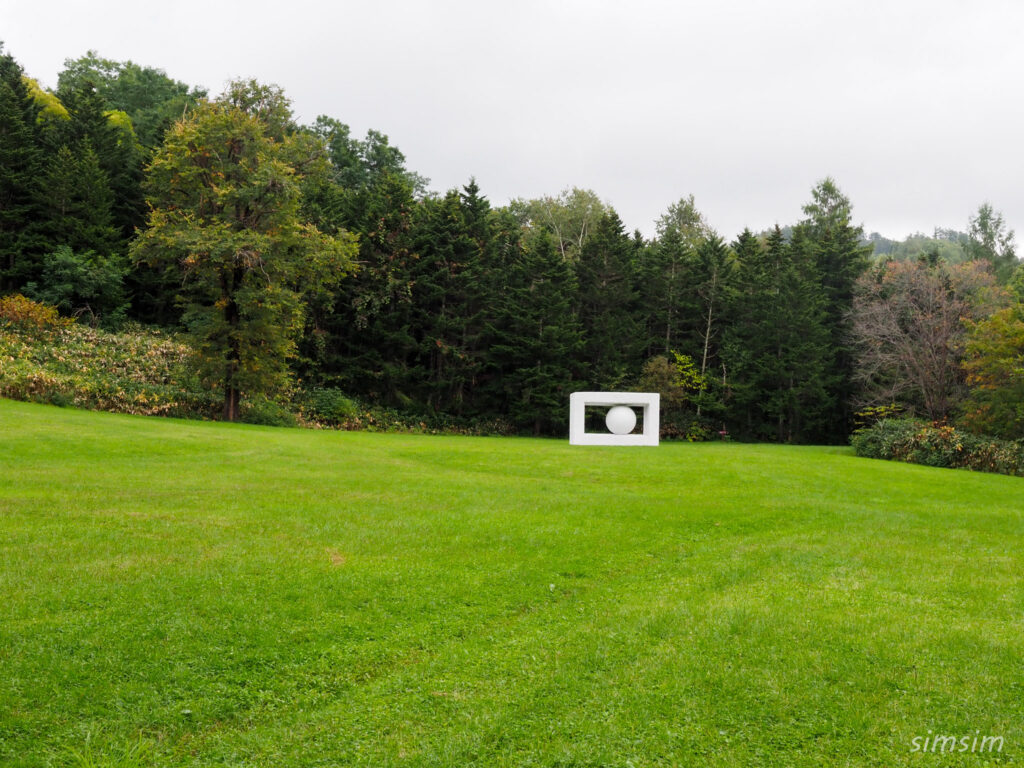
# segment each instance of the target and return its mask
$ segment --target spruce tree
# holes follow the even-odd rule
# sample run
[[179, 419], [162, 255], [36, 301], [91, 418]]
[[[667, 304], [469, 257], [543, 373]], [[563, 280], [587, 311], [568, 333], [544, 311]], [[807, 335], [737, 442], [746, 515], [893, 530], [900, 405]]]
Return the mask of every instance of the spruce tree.
[[850, 339], [850, 320], [856, 279], [868, 268], [872, 245], [863, 245], [863, 228], [852, 223], [852, 209], [849, 199], [845, 197], [831, 178], [826, 178], [812, 190], [812, 201], [804, 206], [805, 219], [794, 229], [794, 241], [799, 236], [809, 249], [824, 289], [826, 321], [834, 357], [828, 379], [828, 399], [832, 404], [823, 438], [831, 442], [845, 442], [852, 427], [852, 402], [856, 387], [854, 383], [854, 356]]
[[44, 213], [44, 218], [37, 229], [52, 247], [66, 246], [77, 252], [90, 250], [108, 256], [120, 251], [122, 244], [113, 223], [113, 193], [90, 143], [86, 138], [75, 153], [66, 144], [54, 153], [47, 164], [38, 193], [40, 206]]
[[71, 117], [61, 138], [62, 142], [72, 147], [78, 147], [88, 142], [96, 156], [99, 166], [106, 175], [113, 196], [112, 209], [113, 224], [119, 233], [125, 248], [137, 229], [145, 223], [145, 203], [142, 187], [144, 154], [137, 141], [129, 119], [123, 113], [117, 114], [111, 112], [92, 83], [86, 81], [78, 89], [62, 95]]
[[541, 230], [538, 237], [532, 239], [508, 265], [506, 289], [498, 299], [497, 316], [491, 327], [490, 363], [494, 366], [505, 400], [505, 409], [514, 424], [535, 434], [556, 433], [566, 426], [568, 418], [568, 401], [575, 375], [574, 366], [582, 346], [581, 328], [572, 310], [571, 298], [575, 292], [575, 282], [571, 269], [548, 232]]
[[735, 247], [740, 266], [740, 288], [734, 311], [735, 317], [726, 335], [724, 356], [731, 373], [732, 410], [738, 420], [738, 430], [750, 437], [785, 442], [806, 442], [819, 439], [830, 408], [826, 385], [831, 363], [830, 341], [824, 308], [824, 294], [816, 269], [813, 250], [799, 233], [789, 244], [777, 226], [762, 246], [749, 231], [740, 235]]
[[710, 408], [714, 415], [721, 415], [722, 405], [727, 378], [726, 372], [723, 368], [721, 380], [717, 375], [721, 367], [720, 352], [723, 331], [734, 288], [733, 284], [736, 270], [735, 259], [729, 248], [719, 236], [712, 234], [699, 244], [694, 255], [693, 283], [692, 287], [698, 312], [696, 330], [697, 349], [693, 359], [697, 362], [700, 378], [706, 382], [716, 382], [715, 386], [709, 386], [698, 396], [697, 417]]
[[24, 83], [22, 68], [8, 55], [4, 54], [0, 44], [0, 292], [13, 291], [39, 276], [42, 244], [36, 241], [31, 225], [42, 218], [35, 192], [39, 184], [43, 166], [43, 160], [36, 123], [38, 108]]
[[359, 208], [350, 210], [352, 231], [359, 233], [359, 269], [342, 283], [335, 298], [329, 302], [310, 301], [311, 313], [301, 348], [304, 359], [304, 377], [326, 386], [335, 386], [364, 396], [375, 402], [392, 406], [409, 407], [414, 403], [420, 378], [414, 374], [419, 343], [413, 333], [413, 305], [414, 271], [418, 257], [414, 242], [415, 204], [409, 184], [400, 176], [387, 174], [361, 193]]
[[677, 229], [671, 228], [644, 250], [641, 261], [638, 289], [642, 310], [645, 333], [645, 358], [657, 355], [669, 355], [672, 350], [681, 348], [685, 324], [684, 317], [695, 315], [695, 308], [686, 305], [694, 257], [693, 248]]
[[472, 180], [461, 193], [452, 189], [443, 199], [423, 201], [415, 242], [418, 257], [414, 272], [413, 297], [415, 307], [413, 319], [419, 342], [418, 368], [421, 374], [421, 397], [430, 410], [466, 415], [473, 414], [472, 396], [477, 377], [482, 369], [483, 351], [481, 331], [483, 324], [482, 310], [490, 300], [490, 271], [487, 266], [490, 255], [490, 240], [487, 216], [489, 206]]
[[633, 243], [624, 230], [621, 220], [613, 210], [599, 220], [594, 231], [581, 248], [577, 265], [578, 293], [576, 309], [584, 334], [583, 358], [586, 365], [588, 385], [595, 389], [615, 389], [627, 379], [639, 373], [644, 344], [637, 312], [636, 278]]

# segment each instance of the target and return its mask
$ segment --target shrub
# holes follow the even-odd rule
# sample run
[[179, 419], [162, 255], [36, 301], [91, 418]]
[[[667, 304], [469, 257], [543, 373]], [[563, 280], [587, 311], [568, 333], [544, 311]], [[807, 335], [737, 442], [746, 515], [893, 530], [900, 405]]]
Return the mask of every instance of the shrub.
[[297, 425], [297, 421], [294, 415], [284, 406], [274, 401], [264, 397], [254, 397], [244, 400], [241, 404], [239, 419], [245, 423], [268, 426], [287, 427], [293, 427]]
[[128, 304], [123, 284], [126, 267], [120, 258], [102, 255], [90, 250], [75, 254], [67, 245], [61, 245], [53, 252], [44, 254], [42, 261], [42, 277], [39, 284], [31, 283], [25, 286], [25, 292], [34, 299], [53, 306], [64, 315], [88, 320], [91, 325], [100, 325], [107, 329], [117, 328], [123, 321]]
[[4, 321], [19, 328], [28, 330], [33, 329], [43, 330], [57, 328], [68, 325], [70, 321], [60, 317], [56, 308], [30, 299], [20, 294], [0, 297], [0, 321]]
[[190, 371], [192, 354], [189, 348], [173, 337], [156, 331], [136, 328], [115, 335], [59, 318], [46, 307], [22, 298], [18, 301], [4, 301], [5, 311], [9, 312], [0, 323], [0, 396], [14, 399], [122, 413], [184, 417], [210, 417], [217, 411], [214, 394], [201, 388]]
[[335, 388], [318, 388], [305, 393], [300, 399], [300, 404], [304, 415], [315, 421], [336, 425], [343, 424], [359, 415], [359, 407], [353, 400], [345, 395], [343, 391]]
[[943, 468], [959, 468], [1013, 475], [1024, 476], [1024, 442], [1002, 440], [990, 437], [972, 435], [945, 424], [931, 424], [911, 419], [883, 419], [870, 428], [860, 430], [853, 435], [851, 442], [857, 456], [901, 461]]
[[894, 459], [897, 453], [903, 453], [915, 433], [924, 426], [924, 422], [912, 419], [882, 419], [871, 427], [858, 430], [852, 436], [851, 443], [858, 456], [881, 459]]

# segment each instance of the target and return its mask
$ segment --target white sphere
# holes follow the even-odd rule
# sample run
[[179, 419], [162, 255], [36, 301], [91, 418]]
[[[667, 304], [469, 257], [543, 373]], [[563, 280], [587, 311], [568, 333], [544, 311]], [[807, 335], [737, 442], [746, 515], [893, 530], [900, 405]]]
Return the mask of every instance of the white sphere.
[[636, 414], [632, 408], [624, 405], [616, 405], [609, 409], [606, 415], [605, 422], [608, 429], [612, 434], [619, 435], [626, 435], [631, 433], [635, 427], [637, 422]]

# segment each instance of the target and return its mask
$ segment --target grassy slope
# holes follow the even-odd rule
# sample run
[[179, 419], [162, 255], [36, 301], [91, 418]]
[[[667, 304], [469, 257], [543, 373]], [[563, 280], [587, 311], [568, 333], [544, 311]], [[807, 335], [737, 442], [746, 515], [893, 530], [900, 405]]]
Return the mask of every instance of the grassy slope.
[[[560, 441], [298, 431], [118, 416], [0, 401], [0, 764], [32, 766], [66, 762], [74, 751], [109, 765], [126, 750], [140, 749], [140, 764], [310, 765], [915, 765], [940, 759], [910, 753], [911, 738], [935, 733], [1004, 735], [1003, 760], [1024, 755], [1024, 548], [1021, 479], [857, 459], [845, 450], [732, 444], [664, 445], [657, 449], [573, 448]], [[944, 765], [983, 765], [979, 754], [941, 758]]]

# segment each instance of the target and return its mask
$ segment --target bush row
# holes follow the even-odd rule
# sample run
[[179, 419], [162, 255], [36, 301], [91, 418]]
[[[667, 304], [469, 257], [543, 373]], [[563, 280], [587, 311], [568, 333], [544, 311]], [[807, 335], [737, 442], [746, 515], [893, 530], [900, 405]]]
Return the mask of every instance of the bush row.
[[874, 426], [860, 430], [853, 435], [851, 442], [858, 456], [901, 461], [945, 468], [960, 468], [1011, 475], [1024, 476], [1024, 441], [1010, 441], [972, 434], [948, 425], [932, 424], [909, 418], [888, 418], [877, 422]]

